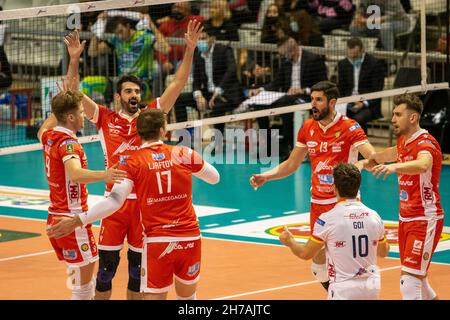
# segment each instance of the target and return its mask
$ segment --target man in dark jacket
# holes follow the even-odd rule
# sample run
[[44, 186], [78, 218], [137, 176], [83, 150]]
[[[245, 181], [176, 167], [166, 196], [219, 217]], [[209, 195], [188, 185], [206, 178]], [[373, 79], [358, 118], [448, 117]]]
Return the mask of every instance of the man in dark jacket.
[[[270, 108], [287, 106], [302, 103], [310, 100], [309, 94], [313, 85], [320, 81], [327, 80], [327, 70], [324, 61], [322, 57], [302, 49], [293, 38], [285, 38], [278, 44], [278, 51], [283, 60], [278, 72], [275, 76], [272, 82], [262, 88], [250, 91], [250, 95], [254, 95], [260, 92], [261, 90], [286, 92], [287, 94], [270, 105]], [[282, 114], [283, 122], [282, 133], [283, 137], [281, 150], [292, 149], [294, 141], [293, 113]], [[269, 125], [268, 119], [261, 118], [259, 121], [260, 128], [267, 129]]]
[[[221, 116], [237, 107], [243, 101], [243, 91], [237, 78], [237, 69], [232, 48], [221, 44], [215, 43], [215, 38], [208, 34], [210, 31], [205, 29], [198, 42], [197, 50], [194, 56], [193, 77], [193, 93], [183, 93], [175, 104], [177, 122], [187, 121], [186, 106], [195, 106], [198, 110], [203, 111], [209, 110], [211, 117]], [[218, 124], [214, 127], [223, 132], [224, 124]]]
[[[338, 62], [338, 87], [342, 97], [369, 93], [383, 90], [384, 82], [385, 68], [382, 61], [367, 53], [365, 53], [362, 41], [358, 38], [350, 38], [347, 43], [347, 58]], [[381, 99], [376, 99], [354, 103], [347, 105], [347, 116], [357, 121], [361, 126], [366, 133], [367, 131], [367, 122], [382, 117], [381, 110]]]

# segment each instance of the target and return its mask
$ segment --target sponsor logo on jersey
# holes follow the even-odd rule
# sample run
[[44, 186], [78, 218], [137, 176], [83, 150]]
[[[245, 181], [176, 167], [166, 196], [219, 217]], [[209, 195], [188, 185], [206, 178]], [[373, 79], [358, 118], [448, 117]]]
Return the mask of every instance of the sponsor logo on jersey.
[[164, 153], [161, 153], [157, 154], [152, 154], [152, 159], [155, 161], [160, 161], [165, 159], [165, 157]]
[[145, 267], [144, 269], [142, 266], [141, 271], [141, 276], [144, 277], [145, 277], [146, 273]]
[[344, 248], [346, 245], [346, 241], [336, 241], [335, 244], [335, 248]]
[[320, 184], [333, 184], [334, 182], [334, 178], [332, 174], [319, 174], [318, 176]]
[[126, 159], [130, 157], [129, 155], [120, 155], [119, 159], [119, 163], [123, 165], [128, 165], [128, 162], [127, 164]]
[[327, 223], [326, 222], [319, 218], [317, 218], [316, 223], [322, 226], [323, 226]]
[[425, 252], [423, 256], [423, 260], [427, 261], [429, 258], [429, 253], [427, 252]]
[[51, 146], [53, 145], [53, 140], [49, 139], [48, 138], [47, 143], [50, 147]]
[[191, 277], [198, 273], [200, 269], [200, 262], [197, 262], [193, 265], [188, 267], [187, 275]]
[[432, 186], [428, 186], [424, 185], [422, 187], [422, 197], [425, 204], [432, 204], [435, 202], [434, 199], [434, 195]]
[[66, 152], [69, 153], [74, 153], [75, 149], [74, 151], [74, 146], [71, 142], [71, 144], [67, 144], [66, 147]]
[[423, 241], [419, 240], [414, 240], [412, 252], [412, 254], [419, 255], [420, 257], [421, 253], [421, 250], [423, 245]]
[[77, 254], [76, 250], [63, 250], [63, 257], [67, 260], [75, 260], [77, 258]]
[[320, 161], [317, 165], [314, 171], [315, 171], [315, 173], [321, 172], [323, 170], [327, 170], [331, 171], [333, 170], [333, 166], [328, 165], [329, 161], [330, 160], [325, 160], [327, 161]]
[[414, 258], [407, 256], [409, 257], [406, 257], [404, 261], [407, 263], [413, 264], [417, 264], [418, 263]]
[[344, 217], [349, 219], [354, 220], [363, 219], [369, 216], [369, 213], [367, 212], [359, 212], [357, 213], [351, 213], [347, 215], [344, 215]]
[[85, 252], [89, 250], [89, 245], [86, 243], [85, 243], [81, 245], [81, 249], [84, 253]]
[[307, 145], [309, 148], [313, 148], [317, 146], [319, 144], [315, 141], [309, 141], [308, 140]]
[[342, 132], [338, 131], [334, 133], [334, 135], [336, 139], [340, 137], [341, 133]]
[[126, 142], [122, 142], [122, 144], [114, 151], [113, 155], [116, 155], [124, 152], [128, 150], [138, 150], [140, 147], [136, 145], [133, 145], [136, 139], [137, 138], [134, 138]]
[[360, 124], [356, 124], [352, 126], [349, 128], [349, 131], [352, 132], [359, 128], [361, 128]]
[[414, 182], [412, 181], [407, 180], [407, 181], [400, 180], [399, 183], [400, 186], [409, 186], [407, 187], [413, 186]]
[[420, 141], [419, 141], [417, 145], [420, 145], [424, 143], [428, 143], [434, 146], [432, 141], [430, 140], [422, 140]]
[[407, 201], [409, 197], [408, 192], [404, 190], [400, 190], [400, 195], [399, 193], [400, 201]]

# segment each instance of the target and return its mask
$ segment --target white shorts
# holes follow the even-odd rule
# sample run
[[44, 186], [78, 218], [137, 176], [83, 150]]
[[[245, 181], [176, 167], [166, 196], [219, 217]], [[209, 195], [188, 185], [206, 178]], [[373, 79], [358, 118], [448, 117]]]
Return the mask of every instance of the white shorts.
[[375, 283], [369, 278], [362, 278], [360, 279], [353, 279], [340, 282], [330, 282], [328, 293], [328, 300], [378, 300], [379, 290], [380, 292], [380, 287], [379, 283]]

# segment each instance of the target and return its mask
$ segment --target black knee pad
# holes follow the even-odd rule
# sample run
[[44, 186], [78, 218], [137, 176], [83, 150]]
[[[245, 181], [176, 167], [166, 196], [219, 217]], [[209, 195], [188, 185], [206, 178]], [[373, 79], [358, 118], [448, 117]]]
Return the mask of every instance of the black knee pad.
[[96, 284], [96, 290], [102, 292], [111, 290], [112, 286], [111, 282], [115, 275], [118, 266], [120, 261], [120, 251], [113, 251], [99, 250], [99, 267], [97, 275]]
[[141, 253], [135, 252], [131, 250], [128, 250], [127, 257], [128, 255], [128, 266], [129, 274], [128, 289], [135, 292], [140, 292], [140, 288], [141, 266]]

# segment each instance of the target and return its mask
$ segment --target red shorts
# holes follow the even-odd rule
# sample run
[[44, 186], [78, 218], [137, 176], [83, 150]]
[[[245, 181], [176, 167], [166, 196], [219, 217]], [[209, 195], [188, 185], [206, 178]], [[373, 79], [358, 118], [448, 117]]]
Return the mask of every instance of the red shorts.
[[125, 238], [127, 238], [128, 245], [131, 250], [137, 252], [141, 252], [143, 240], [143, 228], [141, 222], [140, 215], [139, 202], [135, 199], [127, 199], [121, 208], [113, 214], [105, 219], [102, 220], [99, 238], [99, 249], [109, 251], [114, 251], [122, 249]]
[[434, 252], [439, 241], [443, 228], [443, 219], [438, 220], [429, 220], [431, 221], [418, 220], [407, 222], [399, 222], [398, 236], [400, 257], [403, 271], [420, 276], [426, 275], [428, 269]]
[[142, 256], [141, 283], [141, 292], [154, 293], [159, 293], [168, 292], [173, 282], [174, 277], [182, 283], [187, 285], [194, 284], [199, 280], [201, 261], [201, 239], [196, 240], [175, 242], [152, 242], [144, 244]]
[[[91, 229], [91, 225], [82, 228], [78, 228], [68, 236], [59, 239], [49, 238], [52, 246], [59, 260], [65, 261], [67, 265], [81, 267], [98, 260], [98, 253], [95, 238]], [[47, 225], [50, 226], [54, 224], [53, 218], [62, 216], [48, 214]]]
[[336, 204], [337, 203], [327, 204], [322, 204], [312, 203], [311, 201], [310, 214], [310, 226], [311, 234], [312, 234], [314, 227], [314, 225], [317, 219], [321, 214], [329, 211], [333, 209]]

